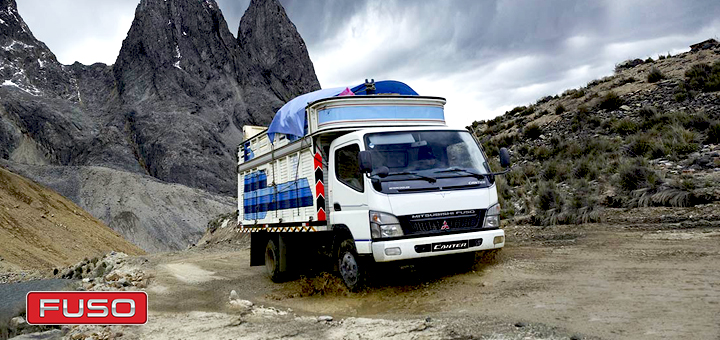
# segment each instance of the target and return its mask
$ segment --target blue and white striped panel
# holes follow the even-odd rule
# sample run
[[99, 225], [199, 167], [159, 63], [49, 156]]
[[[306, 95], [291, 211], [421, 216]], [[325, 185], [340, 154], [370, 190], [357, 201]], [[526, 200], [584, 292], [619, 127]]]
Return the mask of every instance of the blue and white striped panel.
[[267, 186], [267, 177], [264, 171], [258, 171], [244, 176], [244, 193], [243, 212], [245, 220], [250, 220], [263, 219], [267, 216], [267, 212], [286, 209], [290, 209], [309, 206], [313, 206], [313, 201], [312, 192], [307, 179], [303, 178], [297, 180], [279, 184], [275, 186]]

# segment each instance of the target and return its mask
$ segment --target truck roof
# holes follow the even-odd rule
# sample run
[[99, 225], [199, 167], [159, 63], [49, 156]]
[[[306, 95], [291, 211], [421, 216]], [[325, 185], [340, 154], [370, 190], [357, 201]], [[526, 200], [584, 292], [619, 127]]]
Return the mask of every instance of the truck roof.
[[440, 97], [420, 96], [375, 95], [371, 96], [351, 96], [327, 98], [316, 101], [308, 105], [306, 110], [307, 116], [307, 136], [327, 130], [350, 128], [356, 129], [377, 127], [400, 126], [445, 126], [444, 109], [445, 99]]

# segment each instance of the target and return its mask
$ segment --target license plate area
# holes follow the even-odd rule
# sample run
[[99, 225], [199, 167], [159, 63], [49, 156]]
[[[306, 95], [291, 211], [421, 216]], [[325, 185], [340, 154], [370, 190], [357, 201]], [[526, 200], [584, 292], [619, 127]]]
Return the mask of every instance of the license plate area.
[[469, 246], [469, 240], [462, 240], [458, 241], [447, 242], [435, 243], [431, 244], [431, 251], [434, 252], [446, 251], [463, 249], [467, 249]]

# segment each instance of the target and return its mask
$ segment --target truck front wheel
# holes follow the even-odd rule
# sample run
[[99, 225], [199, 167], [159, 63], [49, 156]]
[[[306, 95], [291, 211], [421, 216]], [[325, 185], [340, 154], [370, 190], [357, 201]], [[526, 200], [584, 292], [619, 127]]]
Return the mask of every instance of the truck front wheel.
[[266, 245], [265, 254], [265, 265], [269, 278], [274, 282], [281, 282], [281, 273], [279, 263], [279, 251], [275, 241], [271, 238]]
[[338, 270], [340, 278], [344, 281], [345, 285], [352, 291], [354, 291], [361, 287], [365, 278], [364, 276], [363, 267], [360, 261], [355, 248], [354, 240], [350, 239], [346, 239], [341, 242], [338, 251]]

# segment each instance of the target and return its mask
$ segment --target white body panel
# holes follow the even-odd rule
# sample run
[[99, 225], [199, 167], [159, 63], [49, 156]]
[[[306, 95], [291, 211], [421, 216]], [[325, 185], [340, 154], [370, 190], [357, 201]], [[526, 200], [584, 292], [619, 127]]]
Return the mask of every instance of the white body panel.
[[[318, 188], [323, 189], [315, 182], [315, 158], [309, 139], [303, 139], [291, 142], [283, 135], [276, 135], [274, 144], [270, 143], [266, 133], [262, 133], [243, 143], [249, 146], [251, 157], [247, 160], [243, 159], [246, 154], [242, 144], [239, 152], [238, 181], [238, 200], [239, 222], [245, 227], [255, 227], [282, 223], [298, 226], [308, 225], [314, 221], [318, 221], [317, 194]], [[317, 226], [314, 231], [326, 230], [327, 226]], [[257, 158], [267, 157], [267, 161], [256, 162]], [[260, 183], [253, 184], [257, 179]]]
[[[329, 196], [331, 200], [329, 205], [331, 207], [330, 221], [332, 225], [344, 225], [350, 230], [356, 243], [356, 248], [359, 254], [366, 254], [372, 252], [369, 245], [371, 240], [369, 222], [369, 212], [368, 197], [372, 190], [367, 179], [365, 179], [363, 192], [359, 192], [349, 187], [337, 180], [335, 176], [336, 170], [334, 159], [335, 150], [344, 147], [355, 144], [362, 150], [361, 141], [355, 133], [337, 138], [331, 145], [331, 149], [330, 176], [329, 184], [330, 192]], [[337, 212], [334, 208], [336, 204], [340, 204], [341, 210]]]
[[[394, 215], [406, 215], [457, 210], [476, 209], [485, 209], [498, 202], [496, 187], [494, 185], [488, 188], [467, 190], [463, 190], [432, 192], [408, 194], [402, 194], [386, 195], [388, 200], [390, 209]], [[379, 209], [383, 206], [375, 206], [375, 210]]]

